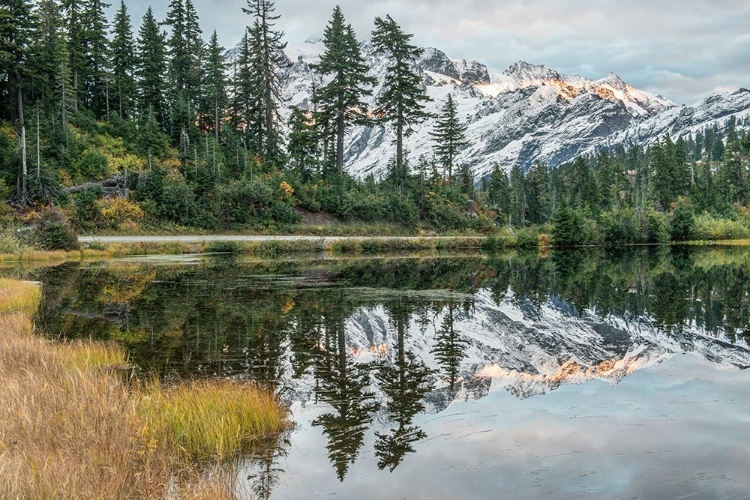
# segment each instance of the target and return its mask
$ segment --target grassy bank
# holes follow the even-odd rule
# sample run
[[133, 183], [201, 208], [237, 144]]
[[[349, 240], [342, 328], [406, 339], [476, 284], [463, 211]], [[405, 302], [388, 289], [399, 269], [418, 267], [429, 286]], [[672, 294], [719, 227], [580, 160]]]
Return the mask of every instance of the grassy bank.
[[38, 285], [0, 279], [0, 451], [0, 490], [4, 498], [233, 498], [231, 468], [226, 465], [243, 453], [255, 438], [282, 430], [286, 425], [286, 413], [272, 395], [255, 387], [227, 381], [185, 384], [167, 388], [157, 383], [143, 384], [126, 380], [119, 372], [126, 362], [123, 352], [117, 347], [90, 342], [61, 344], [48, 341], [33, 334], [32, 317], [41, 297]]

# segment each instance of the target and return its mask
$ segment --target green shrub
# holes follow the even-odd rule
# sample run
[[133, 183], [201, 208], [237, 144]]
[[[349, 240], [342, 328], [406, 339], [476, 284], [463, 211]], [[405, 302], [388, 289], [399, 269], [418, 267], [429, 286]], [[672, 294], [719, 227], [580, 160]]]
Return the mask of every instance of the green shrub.
[[86, 150], [83, 154], [78, 165], [78, 170], [83, 179], [105, 179], [109, 174], [108, 162], [107, 157], [96, 151], [92, 150]]
[[97, 188], [87, 189], [80, 192], [76, 195], [74, 200], [75, 216], [76, 222], [79, 228], [91, 226], [100, 216], [96, 202], [102, 196], [102, 187], [95, 187]]
[[34, 240], [39, 247], [45, 250], [74, 250], [80, 248], [76, 234], [67, 218], [58, 207], [52, 206], [43, 209], [34, 217], [32, 221], [35, 227], [34, 234]]
[[506, 248], [510, 248], [518, 245], [517, 236], [517, 231], [515, 235], [509, 228], [502, 228], [497, 230], [483, 241], [481, 245], [482, 249], [490, 251], [498, 250]]
[[646, 218], [645, 241], [648, 243], [655, 243], [662, 244], [669, 243], [670, 237], [668, 222], [665, 214], [652, 211], [648, 211], [645, 216]]
[[215, 241], [207, 243], [204, 249], [205, 253], [239, 253], [241, 249], [240, 245], [234, 241]]
[[681, 204], [673, 210], [670, 231], [670, 236], [673, 241], [687, 241], [694, 237], [696, 226], [694, 214], [692, 208]]
[[529, 228], [516, 229], [514, 234], [515, 234], [516, 243], [519, 248], [530, 248], [537, 247], [539, 243], [539, 239], [540, 229], [538, 226], [533, 226]]

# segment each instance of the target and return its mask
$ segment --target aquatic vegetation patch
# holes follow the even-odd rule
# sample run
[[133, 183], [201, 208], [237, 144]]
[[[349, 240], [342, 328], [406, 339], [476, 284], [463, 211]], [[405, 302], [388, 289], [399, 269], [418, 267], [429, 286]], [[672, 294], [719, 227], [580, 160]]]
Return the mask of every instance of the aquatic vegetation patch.
[[0, 399], [0, 490], [6, 498], [234, 498], [234, 468], [227, 460], [239, 456], [256, 439], [287, 427], [286, 412], [271, 394], [253, 386], [223, 381], [196, 382], [168, 388], [158, 384], [129, 383], [115, 372], [127, 365], [124, 351], [112, 345], [87, 341], [68, 343], [51, 342], [34, 334], [32, 319], [41, 299], [41, 290], [38, 284], [0, 279]]

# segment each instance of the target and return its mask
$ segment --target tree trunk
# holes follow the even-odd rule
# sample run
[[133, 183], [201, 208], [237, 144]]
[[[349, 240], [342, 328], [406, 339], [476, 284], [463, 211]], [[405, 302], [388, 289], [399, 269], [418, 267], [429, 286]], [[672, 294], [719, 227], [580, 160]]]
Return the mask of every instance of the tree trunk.
[[343, 165], [345, 126], [345, 118], [343, 110], [337, 120], [337, 148], [336, 155], [337, 169], [339, 180], [339, 201], [343, 206], [344, 192], [344, 172]]
[[73, 82], [74, 104], [74, 113], [78, 113], [78, 73], [77, 69], [74, 69], [73, 74]]
[[17, 185], [18, 196], [22, 204], [26, 204], [28, 200], [27, 187], [27, 175], [28, 171], [27, 166], [27, 150], [25, 125], [23, 103], [23, 96], [21, 86], [21, 80], [20, 76], [16, 71], [15, 78], [16, 82], [17, 104], [17, 108], [19, 123], [21, 130], [21, 169]]
[[401, 176], [402, 174], [403, 158], [403, 125], [401, 117], [400, 117], [397, 123], [396, 154], [396, 164], [398, 175]]
[[336, 163], [339, 174], [343, 176], [344, 154], [345, 123], [345, 117], [343, 111], [341, 111], [337, 119], [337, 138], [336, 159]]
[[215, 89], [214, 94], [215, 100], [214, 104], [215, 120], [215, 139], [218, 144], [219, 141], [219, 122], [218, 99], [218, 91], [219, 90]]
[[105, 113], [107, 121], [109, 120], [110, 105], [109, 92], [109, 77], [105, 78], [105, 103], [106, 109]]
[[40, 145], [40, 125], [39, 110], [37, 107], [36, 120], [36, 133], [37, 159], [36, 157], [37, 163], [37, 179], [40, 183], [41, 187], [41, 168]]

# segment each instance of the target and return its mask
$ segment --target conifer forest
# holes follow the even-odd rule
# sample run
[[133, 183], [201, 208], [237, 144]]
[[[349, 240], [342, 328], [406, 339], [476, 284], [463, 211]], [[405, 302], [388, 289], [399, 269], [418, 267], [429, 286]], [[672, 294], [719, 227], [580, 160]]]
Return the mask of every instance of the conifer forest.
[[[465, 126], [449, 93], [438, 114], [426, 112], [427, 97], [415, 61], [423, 51], [389, 14], [374, 19], [371, 33], [356, 33], [338, 6], [323, 29], [324, 52], [313, 68], [325, 84], [313, 89], [311, 107], [283, 112], [282, 85], [288, 61], [283, 23], [271, 0], [250, 0], [242, 10], [248, 25], [236, 48], [221, 47], [216, 30], [202, 23], [191, 0], [169, 0], [167, 17], [158, 20], [150, 8], [141, 19], [132, 19], [123, 0], [110, 20], [102, 0], [0, 0], [0, 211], [5, 225], [24, 225], [36, 217], [65, 219], [79, 232], [204, 231], [293, 231], [312, 213], [369, 230], [383, 223], [402, 232], [489, 234], [500, 231], [550, 235], [556, 244], [619, 244], [750, 236], [750, 138], [745, 124], [732, 117], [723, 124], [681, 137], [664, 136], [654, 144], [607, 147], [559, 166], [537, 163], [525, 171], [519, 165], [496, 165], [490, 175], [474, 176], [472, 166], [455, 160], [467, 143]], [[344, 144], [352, 126], [383, 126], [392, 126], [396, 138], [388, 147], [388, 167], [381, 176], [355, 176], [348, 170]], [[376, 81], [361, 52], [364, 43], [390, 61], [374, 106], [365, 103]], [[410, 157], [403, 141], [414, 125], [428, 123], [434, 147], [431, 155]]]

